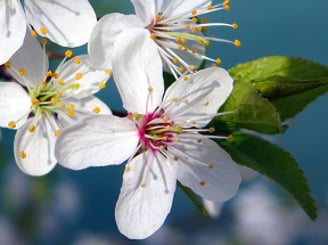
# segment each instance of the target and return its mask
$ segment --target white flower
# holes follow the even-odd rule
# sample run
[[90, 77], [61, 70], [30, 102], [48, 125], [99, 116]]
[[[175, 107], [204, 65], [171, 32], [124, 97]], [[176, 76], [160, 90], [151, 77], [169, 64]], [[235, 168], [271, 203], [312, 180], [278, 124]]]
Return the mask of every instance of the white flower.
[[[54, 147], [56, 138], [60, 133], [60, 129], [68, 125], [83, 116], [94, 113], [110, 113], [110, 111], [104, 103], [91, 95], [105, 86], [105, 83], [109, 76], [106, 72], [93, 69], [89, 64], [89, 59], [87, 55], [77, 56], [64, 63], [67, 58], [60, 64], [55, 72], [48, 71], [48, 59], [45, 52], [41, 47], [37, 40], [30, 35], [26, 35], [23, 45], [5, 65], [10, 73], [18, 82], [0, 82], [0, 127], [18, 128], [14, 142], [14, 152], [16, 161], [19, 167], [26, 173], [32, 175], [43, 175], [47, 173], [54, 167], [57, 162], [54, 156]], [[68, 50], [65, 56], [70, 57], [73, 53]]]
[[[136, 15], [125, 15], [118, 13], [109, 14], [102, 17], [93, 30], [89, 43], [89, 52], [91, 61], [97, 68], [111, 67], [112, 63], [116, 62], [112, 56], [112, 54], [117, 47], [131, 42], [135, 43], [135, 50], [140, 42], [134, 34], [136, 30], [154, 41], [157, 46], [157, 51], [164, 62], [165, 69], [173, 74], [176, 78], [186, 70], [195, 71], [196, 69], [204, 59], [216, 63], [221, 63], [220, 59], [213, 59], [205, 55], [205, 50], [212, 41], [234, 43], [236, 47], [240, 45], [240, 40], [231, 41], [210, 36], [204, 36], [203, 32], [207, 27], [220, 26], [228, 26], [236, 29], [238, 24], [214, 23], [199, 23], [197, 16], [222, 10], [229, 9], [229, 1], [215, 5], [211, 5], [212, 1], [208, 0], [132, 0], [135, 9]], [[122, 38], [123, 33], [130, 34]]]
[[233, 86], [233, 80], [223, 68], [208, 68], [181, 78], [170, 86], [163, 97], [164, 92], [161, 59], [156, 53], [157, 46], [145, 36], [142, 40], [143, 46], [131, 55], [131, 49], [117, 50], [118, 53], [130, 59], [117, 61], [113, 65], [115, 81], [122, 97], [124, 107], [129, 113], [125, 119], [110, 115], [89, 116], [63, 130], [62, 135], [57, 139], [55, 154], [59, 163], [66, 167], [77, 170], [93, 166], [116, 165], [128, 160], [124, 171], [122, 188], [116, 206], [115, 215], [119, 230], [126, 236], [133, 239], [144, 239], [160, 228], [171, 208], [173, 198], [177, 180], [204, 198], [214, 201], [224, 201], [232, 197], [237, 191], [240, 181], [240, 176], [235, 164], [227, 153], [209, 138], [217, 136], [208, 136], [198, 133], [212, 131], [208, 129], [202, 129], [217, 113], [218, 108], [222, 105], [229, 95]]
[[0, 45], [1, 49], [0, 56], [0, 64], [4, 63], [22, 46], [26, 32], [26, 25], [32, 25], [35, 31], [41, 35], [62, 46], [73, 47], [79, 46], [85, 44], [88, 40], [92, 29], [96, 23], [97, 19], [94, 10], [87, 0], [72, 0], [68, 1], [64, 0], [24, 0], [24, 10], [20, 0], [0, 0]]

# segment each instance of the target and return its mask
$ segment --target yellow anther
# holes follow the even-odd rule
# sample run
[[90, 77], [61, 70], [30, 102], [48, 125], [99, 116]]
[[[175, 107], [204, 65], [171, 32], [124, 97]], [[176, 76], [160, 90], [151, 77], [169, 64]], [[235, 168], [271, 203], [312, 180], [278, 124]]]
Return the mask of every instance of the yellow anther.
[[174, 102], [177, 102], [179, 100], [177, 99], [179, 98], [175, 97], [171, 99], [173, 103]]
[[213, 8], [213, 6], [212, 5], [208, 5], [207, 8], [208, 10], [212, 10]]
[[209, 133], [214, 133], [215, 132], [215, 128], [214, 127], [210, 127], [208, 130]]
[[157, 14], [156, 17], [157, 22], [158, 21], [161, 20], [162, 17], [161, 14]]
[[34, 30], [31, 31], [31, 36], [36, 37], [38, 36], [37, 32]]
[[155, 90], [154, 89], [153, 87], [148, 87], [148, 92], [151, 93]]
[[213, 163], [209, 163], [211, 164], [208, 164], [208, 168], [213, 169], [214, 168], [214, 164]]
[[83, 75], [82, 73], [76, 73], [75, 77], [77, 81], [78, 80], [82, 79]]
[[151, 33], [150, 38], [154, 40], [158, 37], [157, 36], [155, 33]]
[[93, 113], [99, 114], [101, 110], [99, 107], [95, 107], [93, 110]]
[[196, 29], [195, 27], [191, 29], [192, 34], [193, 33], [196, 33], [197, 31], [197, 27]]
[[236, 47], [240, 47], [241, 46], [241, 42], [239, 40], [235, 40], [234, 43], [234, 44]]
[[238, 24], [236, 23], [234, 23], [231, 25], [233, 29], [237, 29], [238, 28]]
[[173, 160], [176, 161], [180, 160], [179, 159], [179, 157], [178, 156], [174, 156]]
[[24, 69], [20, 69], [19, 72], [20, 77], [21, 76], [25, 76], [26, 74], [26, 70]]
[[54, 134], [56, 138], [57, 137], [60, 135], [61, 131], [59, 128], [58, 130], [56, 130]]
[[185, 68], [182, 66], [181, 65], [178, 69], [181, 73], [185, 71]]
[[8, 127], [12, 129], [15, 128], [16, 128], [16, 123], [14, 121], [10, 121], [8, 124]]
[[11, 63], [12, 62], [8, 61], [4, 64], [6, 68], [10, 68], [11, 67]]
[[164, 115], [166, 116], [163, 116], [162, 118], [164, 122], [168, 122], [169, 119], [168, 116]]
[[65, 108], [66, 106], [67, 105], [63, 102], [61, 102], [60, 105], [61, 108]]
[[41, 27], [40, 30], [41, 34], [46, 35], [48, 32], [47, 28], [45, 27]]
[[190, 20], [194, 23], [197, 23], [198, 22], [198, 18], [194, 17]]
[[31, 101], [31, 102], [33, 105], [37, 105], [41, 102], [36, 98], [32, 98]]
[[192, 52], [193, 54], [197, 54], [199, 52], [195, 49], [193, 49]]
[[69, 112], [70, 111], [74, 111], [75, 107], [73, 104], [69, 104], [68, 107]]
[[182, 78], [186, 81], [189, 80], [189, 76], [185, 76]]
[[183, 48], [183, 45], [179, 44], [177, 48], [180, 50], [184, 49]]
[[59, 80], [58, 83], [59, 84], [62, 86], [66, 84], [65, 83], [64, 80]]
[[126, 165], [125, 168], [125, 172], [127, 172], [131, 171], [131, 167], [128, 165]]
[[172, 63], [178, 63], [179, 61], [180, 60], [176, 57], [174, 57], [172, 61], [174, 62]]
[[40, 43], [43, 45], [47, 45], [48, 44], [48, 40], [44, 38], [40, 40]]
[[198, 31], [203, 31], [205, 29], [201, 26], [199, 26], [197, 27]]
[[190, 103], [189, 102], [189, 100], [187, 98], [182, 101], [186, 104]]
[[73, 59], [73, 62], [76, 64], [80, 64], [81, 62], [80, 58], [76, 57]]
[[197, 70], [195, 69], [197, 69], [195, 65], [189, 65], [189, 70], [193, 72]]
[[28, 129], [29, 133], [30, 131], [31, 133], [35, 131], [36, 127], [35, 125], [30, 125], [30, 127]]
[[230, 4], [230, 0], [225, 0], [223, 3], [223, 5], [227, 5]]
[[50, 70], [48, 70], [45, 75], [48, 77], [51, 77], [53, 74], [54, 73]]
[[202, 23], [208, 23], [208, 18], [203, 18], [202, 21]]
[[108, 75], [112, 75], [112, 70], [108, 69], [106, 71], [105, 69], [105, 73]]
[[75, 114], [76, 113], [72, 110], [68, 110], [67, 113], [67, 114], [69, 117], [73, 117]]
[[56, 80], [59, 76], [59, 74], [55, 72], [54, 74], [53, 72], [53, 76]]
[[194, 9], [191, 11], [192, 15], [196, 15], [197, 14], [197, 10], [195, 9]]
[[204, 106], [208, 106], [209, 105], [209, 101], [206, 101], [204, 104]]
[[221, 64], [222, 60], [219, 58], [217, 58], [216, 61], [217, 64]]
[[188, 22], [185, 26], [186, 29], [190, 29], [190, 24]]
[[61, 92], [58, 92], [57, 96], [56, 94], [56, 98], [58, 98], [58, 99], [62, 97], [62, 93]]
[[73, 51], [69, 49], [67, 50], [66, 50], [64, 54], [66, 56], [64, 57], [71, 58], [73, 55]]
[[182, 42], [181, 39], [181, 37], [176, 37], [175, 41], [178, 43]]
[[212, 67], [217, 67], [217, 64], [216, 63], [212, 63], [211, 66]]
[[43, 89], [44, 88], [47, 86], [47, 83], [44, 81], [41, 81], [40, 85]]
[[199, 144], [203, 142], [202, 139], [197, 139], [197, 143], [199, 143]]
[[233, 140], [233, 136], [231, 135], [230, 134], [227, 138], [228, 141], [232, 141]]
[[187, 42], [187, 38], [183, 37], [182, 36], [181, 41], [182, 43], [186, 43]]
[[100, 89], [104, 89], [106, 87], [106, 83], [104, 82], [100, 82], [98, 85], [98, 86]]
[[194, 120], [190, 120], [192, 121], [190, 122], [192, 125], [196, 125], [198, 123]]
[[24, 151], [20, 151], [19, 156], [23, 159], [24, 159], [28, 156], [27, 155]]
[[230, 5], [229, 4], [225, 4], [227, 5], [224, 5], [224, 9], [227, 11], [231, 10], [230, 9]]
[[144, 183], [141, 183], [140, 187], [143, 188], [147, 187], [146, 186], [146, 183], [142, 182]]
[[206, 184], [205, 180], [202, 180], [198, 183], [202, 186], [204, 186]]
[[51, 104], [55, 105], [58, 101], [57, 100], [55, 97], [52, 97], [50, 100]]
[[200, 44], [204, 44], [204, 41], [202, 40], [198, 40], [199, 45]]

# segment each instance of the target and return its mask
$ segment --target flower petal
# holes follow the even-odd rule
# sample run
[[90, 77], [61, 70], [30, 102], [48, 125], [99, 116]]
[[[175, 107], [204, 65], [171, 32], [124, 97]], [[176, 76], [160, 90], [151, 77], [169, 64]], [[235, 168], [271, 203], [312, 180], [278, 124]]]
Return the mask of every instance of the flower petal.
[[102, 166], [119, 164], [121, 163], [132, 155], [136, 149], [139, 140], [134, 123], [126, 118], [121, 118], [110, 115], [97, 115], [83, 118], [82, 120], [64, 129], [57, 140], [55, 154], [60, 164], [71, 169], [78, 170], [93, 166]]
[[39, 86], [40, 82], [45, 79], [45, 74], [49, 66], [48, 62], [48, 58], [46, 55], [45, 51], [41, 46], [37, 40], [37, 39], [33, 37], [28, 33], [25, 37], [23, 45], [12, 57], [10, 60], [11, 65], [8, 70], [11, 75], [19, 82], [23, 85], [29, 87], [34, 87]]
[[[34, 176], [38, 176], [45, 175], [53, 169], [57, 162], [54, 155], [54, 148], [56, 139], [54, 130], [48, 118], [42, 115], [37, 118], [31, 118], [17, 131], [14, 142], [14, 151], [16, 162], [18, 166], [21, 170], [27, 174]], [[30, 126], [35, 125], [35, 131], [30, 130]]]
[[[197, 194], [206, 199], [213, 201], [225, 201], [231, 198], [235, 194], [238, 189], [241, 179], [238, 168], [228, 153], [227, 153], [213, 141], [203, 137], [200, 141], [201, 135], [189, 134], [181, 134], [181, 143], [170, 147], [168, 150], [175, 158], [178, 180], [184, 185], [190, 188]], [[199, 138], [195, 140], [195, 136]]]
[[163, 69], [161, 59], [158, 53], [157, 47], [154, 41], [149, 37], [149, 33], [147, 30], [138, 28], [132, 28], [120, 34], [115, 44], [113, 54], [113, 62], [114, 80], [122, 98], [124, 108], [130, 112], [137, 112], [141, 114], [145, 114], [150, 111], [152, 111], [160, 104], [164, 90], [163, 73]]
[[205, 199], [203, 199], [203, 202], [204, 206], [208, 212], [209, 216], [213, 218], [215, 218], [219, 217], [220, 214], [223, 207], [224, 202], [215, 202]]
[[31, 99], [21, 85], [17, 83], [11, 82], [0, 82], [0, 127], [8, 127], [8, 122], [12, 121], [16, 122], [16, 128], [18, 128], [23, 124], [24, 124], [31, 110]]
[[[207, 68], [190, 75], [188, 80], [181, 78], [170, 86], [167, 90], [164, 97], [163, 107], [170, 106], [170, 109], [166, 113], [178, 124], [184, 121], [189, 120], [187, 123], [193, 122], [192, 126], [199, 127], [205, 127], [212, 118], [205, 115], [214, 115], [220, 107], [226, 100], [230, 94], [233, 88], [233, 80], [227, 71], [222, 68]], [[176, 103], [174, 107], [169, 104]], [[172, 100], [177, 102], [171, 102]]]
[[50, 0], [46, 1], [42, 0], [25, 0], [25, 5], [26, 15], [29, 22], [40, 35], [45, 36], [54, 42], [62, 46], [69, 47], [76, 47], [85, 44], [89, 39], [91, 32], [97, 21], [96, 15], [90, 3], [86, 0]]
[[0, 56], [0, 64], [2, 64], [9, 60], [12, 55], [18, 50], [23, 43], [24, 38], [26, 31], [26, 22], [25, 17], [20, 1], [0, 1], [0, 34], [1, 32], [0, 44], [1, 49]]
[[88, 97], [80, 99], [70, 98], [68, 98], [61, 101], [67, 106], [72, 105], [74, 106], [74, 116], [70, 116], [67, 112], [67, 109], [63, 108], [57, 110], [56, 113], [57, 113], [61, 128], [63, 128], [69, 126], [70, 124], [79, 120], [86, 116], [93, 114], [95, 115], [98, 114], [105, 114], [109, 115], [112, 114], [111, 111], [107, 105], [99, 99], [93, 96], [88, 96]]
[[156, 0], [158, 1], [150, 0], [131, 0], [132, 3], [134, 7], [136, 15], [138, 16], [143, 23], [145, 27], [152, 23], [153, 22], [155, 17], [157, 13], [163, 12], [163, 0]]
[[176, 187], [176, 178], [174, 170], [170, 166], [168, 161], [160, 154], [155, 155], [150, 152], [146, 152], [137, 156], [126, 166], [123, 178], [123, 182], [118, 200], [116, 204], [115, 215], [117, 226], [121, 233], [131, 239], [142, 239], [149, 236], [162, 226], [171, 208], [173, 198]]
[[89, 56], [87, 55], [82, 55], [73, 58], [65, 63], [61, 66], [56, 71], [59, 75], [57, 79], [57, 86], [62, 86], [58, 83], [64, 82], [64, 85], [67, 86], [71, 85], [75, 88], [78, 84], [78, 88], [71, 89], [64, 92], [63, 94], [68, 94], [77, 98], [82, 98], [93, 94], [97, 92], [104, 86], [106, 82], [111, 76], [111, 71], [99, 70], [96, 69], [91, 66]]
[[197, 9], [203, 7], [205, 7], [212, 4], [212, 0], [179, 0], [177, 1], [168, 1], [170, 2], [167, 7], [165, 11], [170, 14], [169, 15], [168, 17], [176, 17], [185, 15], [190, 14], [193, 9]]
[[119, 34], [125, 30], [130, 28], [137, 27], [144, 28], [137, 16], [133, 15], [125, 15], [118, 13], [113, 13], [104, 16], [100, 19], [92, 31], [88, 45], [88, 53], [89, 53], [92, 65], [99, 69], [108, 69], [112, 68], [112, 53], [114, 44]]

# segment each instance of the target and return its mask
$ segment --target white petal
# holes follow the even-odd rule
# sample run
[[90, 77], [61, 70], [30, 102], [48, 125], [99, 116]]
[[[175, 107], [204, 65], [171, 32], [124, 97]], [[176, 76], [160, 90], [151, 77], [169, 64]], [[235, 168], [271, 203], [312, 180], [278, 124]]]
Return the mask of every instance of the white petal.
[[26, 121], [28, 116], [31, 111], [31, 99], [21, 85], [17, 83], [11, 82], [0, 82], [0, 127], [8, 127], [8, 122], [12, 121], [16, 122], [16, 127], [19, 128]]
[[20, 1], [14, 0], [8, 1], [0, 1], [0, 31], [1, 35], [0, 40], [0, 45], [1, 49], [0, 56], [0, 64], [2, 64], [9, 60], [12, 55], [18, 50], [23, 43], [24, 38], [26, 31], [26, 22], [25, 17]]
[[150, 152], [146, 152], [137, 156], [126, 166], [123, 178], [123, 182], [119, 198], [116, 204], [115, 215], [117, 226], [121, 233], [131, 239], [143, 239], [149, 236], [162, 226], [171, 208], [173, 198], [176, 187], [176, 180], [175, 173], [171, 168], [168, 161], [161, 155], [157, 153], [157, 157]]
[[145, 27], [149, 25], [153, 21], [154, 21], [156, 14], [163, 12], [163, 0], [156, 0], [158, 1], [150, 0], [131, 0], [132, 3], [134, 7], [136, 15], [141, 19]]
[[[222, 68], [208, 68], [189, 75], [189, 80], [180, 79], [171, 85], [167, 90], [164, 97], [163, 103], [169, 106], [171, 103], [176, 103], [176, 105], [166, 113], [177, 123], [179, 123], [184, 120], [195, 121], [193, 126], [200, 127], [204, 127], [213, 118], [197, 119], [200, 117], [207, 115], [214, 115], [229, 96], [233, 88], [233, 80], [227, 71]], [[174, 98], [178, 99], [177, 102], [170, 102]]]
[[174, 17], [186, 15], [191, 13], [192, 10], [210, 5], [211, 5], [212, 1], [213, 0], [178, 0], [176, 1], [169, 1], [170, 3], [166, 10], [170, 17]]
[[213, 218], [217, 218], [220, 214], [223, 207], [224, 202], [215, 202], [205, 199], [203, 199], [203, 202], [204, 206], [208, 212], [209, 216]]
[[[31, 118], [17, 131], [14, 142], [14, 151], [16, 162], [20, 169], [27, 174], [37, 176], [45, 175], [53, 169], [57, 162], [54, 155], [55, 140], [56, 140], [54, 129], [52, 127], [49, 120], [44, 116], [39, 116], [39, 119]], [[28, 128], [32, 125], [36, 126], [34, 132], [30, 132]], [[24, 152], [26, 154], [25, 158], [20, 157], [20, 152]]]
[[[86, 0], [46, 0], [48, 1], [40, 0], [25, 0], [25, 5], [26, 15], [29, 22], [41, 36], [45, 36], [54, 42], [62, 46], [69, 47], [76, 47], [85, 44], [89, 39], [91, 32], [97, 21], [96, 15], [90, 3]], [[39, 30], [44, 27], [49, 31], [45, 35]]]
[[64, 129], [58, 139], [56, 146], [56, 153], [55, 153], [59, 163], [68, 168], [78, 170], [93, 166], [102, 166], [119, 164], [131, 156], [136, 149], [139, 139], [134, 123], [126, 118], [120, 118], [109, 115], [98, 115], [82, 118], [84, 119]]
[[[100, 83], [105, 83], [110, 78], [110, 74], [109, 74], [104, 70], [97, 70], [91, 66], [89, 56], [85, 55], [81, 55], [73, 58], [65, 63], [55, 71], [60, 75], [56, 80], [57, 82], [63, 80], [66, 87], [72, 84], [79, 84], [79, 88], [72, 89], [67, 91], [62, 94], [64, 94], [78, 98], [82, 98], [93, 94], [97, 92], [101, 89], [100, 87]], [[57, 83], [57, 86], [62, 86]], [[80, 63], [76, 62], [77, 59]]]
[[229, 154], [227, 153], [214, 142], [204, 137], [201, 141], [194, 139], [193, 135], [189, 135], [181, 135], [181, 143], [173, 146], [168, 149], [169, 152], [178, 158], [175, 165], [177, 170], [178, 179], [182, 184], [190, 188], [197, 194], [206, 199], [213, 201], [225, 201], [231, 198], [235, 194], [238, 189], [241, 179], [238, 168], [231, 158]]
[[91, 62], [96, 68], [101, 69], [108, 69], [112, 68], [112, 55], [113, 47], [118, 35], [125, 30], [130, 28], [137, 27], [144, 28], [137, 16], [133, 15], [125, 15], [118, 13], [113, 13], [104, 16], [99, 20], [92, 32], [88, 46], [88, 52], [90, 56]]
[[154, 110], [161, 102], [164, 89], [163, 74], [162, 76], [163, 70], [162, 63], [155, 42], [149, 37], [149, 33], [146, 29], [134, 28], [126, 31], [121, 34], [114, 46], [113, 57], [113, 62], [114, 80], [122, 98], [124, 108], [130, 112], [136, 112], [143, 114]]
[[[41, 46], [37, 40], [37, 39], [31, 36], [28, 32], [24, 40], [23, 46], [14, 54], [10, 60], [12, 66], [8, 70], [13, 77], [24, 86], [33, 87], [39, 86], [40, 82], [45, 79], [45, 74], [48, 69], [49, 64], [48, 63], [48, 58], [46, 55], [45, 51]], [[26, 74], [23, 76], [20, 75], [19, 72], [24, 70]]]
[[58, 116], [58, 119], [62, 128], [66, 127], [72, 123], [77, 121], [81, 119], [86, 116], [93, 114], [95, 115], [99, 113], [100, 114], [105, 114], [109, 115], [112, 114], [111, 111], [106, 104], [99, 99], [93, 96], [91, 96], [84, 98], [81, 99], [69, 98], [61, 101], [67, 105], [65, 106], [74, 105], [75, 109], [74, 110], [74, 115], [75, 116], [71, 117], [67, 114], [67, 109], [63, 108], [57, 110], [56, 112]]

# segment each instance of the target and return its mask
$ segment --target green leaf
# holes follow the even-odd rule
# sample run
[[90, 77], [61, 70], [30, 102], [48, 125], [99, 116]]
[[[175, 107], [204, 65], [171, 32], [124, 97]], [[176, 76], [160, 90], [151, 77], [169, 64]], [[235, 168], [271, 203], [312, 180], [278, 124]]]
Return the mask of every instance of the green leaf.
[[328, 67], [314, 62], [302, 59], [282, 56], [275, 56], [262, 58], [257, 60], [238, 65], [230, 70], [230, 73], [236, 82], [242, 81], [252, 84], [257, 91], [264, 97], [268, 99], [276, 108], [281, 115], [281, 121], [294, 116], [301, 111], [311, 102], [321, 95], [328, 91]]
[[214, 128], [216, 124], [220, 124], [220, 120], [236, 127], [246, 128], [252, 130], [264, 133], [273, 134], [280, 133], [282, 130], [281, 125], [280, 116], [273, 105], [266, 99], [261, 96], [251, 84], [239, 81], [235, 83], [234, 88], [230, 96], [223, 107], [222, 106], [221, 111], [233, 111], [237, 110], [236, 113], [226, 115], [219, 117], [212, 122]]
[[183, 185], [179, 182], [178, 181], [178, 185], [185, 193], [191, 200], [195, 205], [201, 212], [205, 217], [209, 217], [209, 216], [208, 212], [203, 204], [197, 197], [193, 191], [189, 188]]
[[278, 183], [284, 188], [297, 200], [309, 217], [313, 220], [317, 217], [317, 208], [314, 200], [311, 195], [308, 185], [302, 171], [299, 167], [295, 159], [287, 152], [281, 148], [269, 142], [258, 137], [244, 134], [240, 132], [237, 132], [232, 135], [232, 139], [229, 141], [220, 141], [219, 144], [228, 152], [229, 152], [233, 160], [240, 164], [251, 168], [268, 177]]

